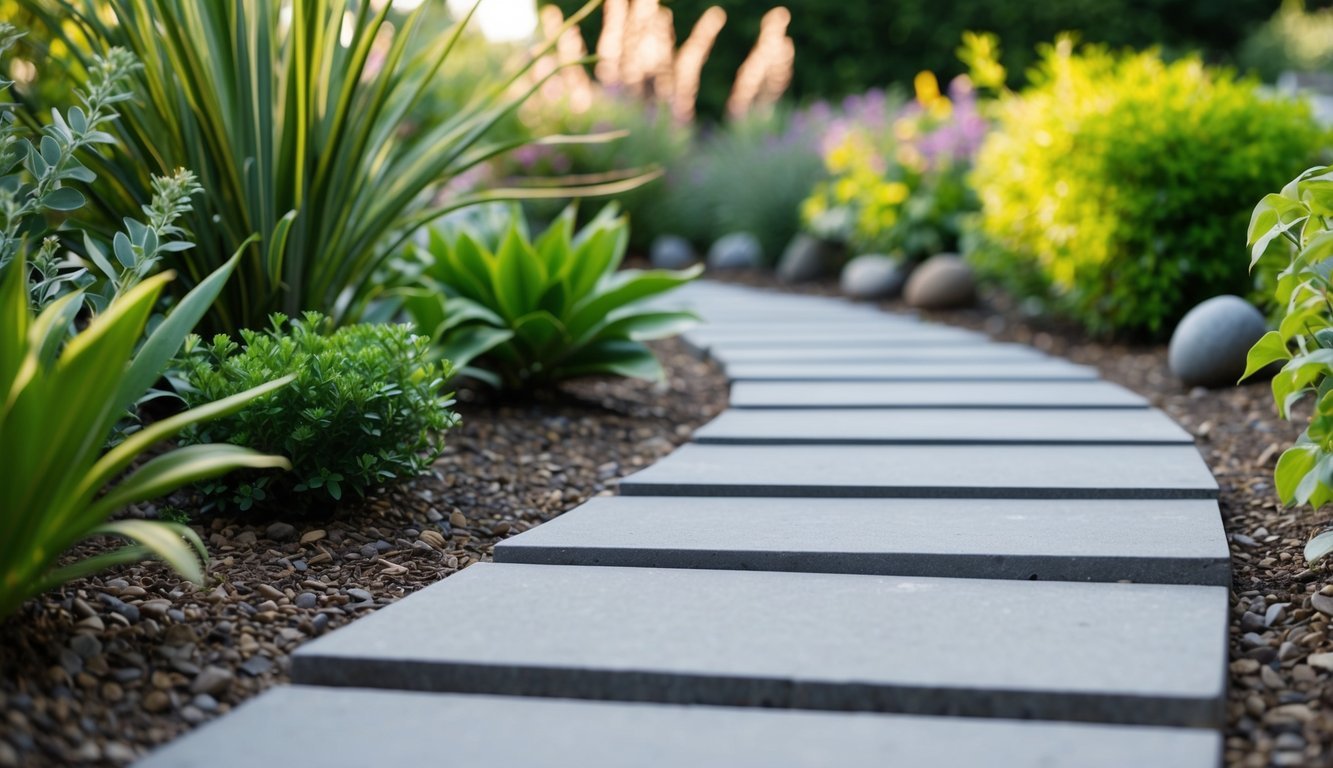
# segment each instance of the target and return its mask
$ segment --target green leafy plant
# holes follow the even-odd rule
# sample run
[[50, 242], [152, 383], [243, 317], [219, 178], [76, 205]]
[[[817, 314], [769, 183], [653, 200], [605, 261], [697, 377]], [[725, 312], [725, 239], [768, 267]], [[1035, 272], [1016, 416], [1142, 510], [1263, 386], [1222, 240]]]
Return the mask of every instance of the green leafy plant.
[[1242, 264], [1230, 256], [1231, 244], [1240, 240], [1252, 201], [1309, 165], [1329, 135], [1312, 118], [1307, 104], [1263, 94], [1256, 82], [1207, 67], [1195, 56], [1165, 63], [1156, 52], [1118, 55], [1095, 45], [1077, 50], [1066, 37], [1045, 49], [1027, 90], [1002, 94], [995, 108], [998, 123], [981, 148], [972, 180], [981, 198], [980, 247], [970, 256], [983, 273], [1102, 333], [1162, 334], [1196, 303], [1221, 293], [1247, 293], [1252, 284]]
[[[1268, 263], [1278, 271], [1275, 296], [1280, 316], [1279, 327], [1263, 336], [1249, 352], [1245, 378], [1278, 362], [1283, 366], [1272, 381], [1272, 389], [1279, 416], [1289, 419], [1294, 404], [1308, 397], [1313, 405], [1310, 421], [1297, 443], [1282, 453], [1275, 470], [1275, 487], [1285, 505], [1310, 503], [1315, 509], [1333, 500], [1333, 288], [1329, 271], [1333, 261], [1333, 167], [1316, 167], [1306, 171], [1285, 186], [1279, 194], [1267, 194], [1254, 209], [1248, 231], [1252, 270]], [[1314, 562], [1333, 552], [1333, 530], [1316, 536], [1305, 549], [1306, 560]]]
[[[118, 509], [239, 468], [286, 468], [287, 460], [233, 445], [200, 444], [160, 453], [121, 478], [153, 446], [200, 422], [228, 415], [288, 383], [289, 379], [270, 380], [144, 427], [103, 453], [109, 434], [128, 408], [155, 381], [236, 264], [232, 261], [193, 290], [136, 350], [151, 311], [171, 274], [153, 276], [116, 298], [79, 333], [67, 338], [67, 330], [80, 305], [80, 293], [67, 294], [33, 317], [27, 297], [25, 256], [21, 250], [0, 285], [0, 386], [0, 444], [7, 458], [0, 470], [0, 524], [6, 532], [0, 539], [0, 618], [9, 614], [24, 600], [67, 581], [113, 566], [157, 555], [193, 583], [204, 583], [197, 556], [207, 556], [202, 542], [192, 530], [179, 524], [141, 520], [107, 520]], [[59, 556], [79, 541], [100, 535], [127, 538], [135, 544], [59, 566]]]
[[383, 290], [382, 267], [412, 230], [453, 208], [510, 194], [500, 189], [459, 196], [437, 194], [443, 183], [530, 139], [491, 138], [490, 129], [507, 119], [534, 88], [512, 88], [531, 61], [437, 123], [409, 121], [430, 113], [416, 110], [442, 76], [467, 18], [445, 34], [421, 24], [428, 2], [395, 25], [388, 22], [393, 4], [335, 0], [215, 0], [22, 0], [23, 7], [43, 21], [46, 38], [67, 48], [76, 59], [70, 76], [77, 78], [98, 53], [124, 47], [143, 63], [134, 80], [141, 98], [125, 104], [120, 121], [106, 130], [121, 139], [95, 167], [109, 182], [98, 187], [87, 224], [107, 240], [120, 218], [136, 214], [152, 195], [151, 174], [168, 175], [177, 167], [193, 168], [208, 196], [182, 222], [198, 239], [197, 248], [175, 259], [187, 289], [212, 271], [257, 232], [263, 240], [247, 245], [237, 280], [230, 282], [206, 321], [215, 331], [264, 326], [270, 313], [320, 309], [339, 324], [356, 321]]
[[[186, 526], [131, 519], [110, 521], [111, 515], [126, 506], [163, 495], [181, 486], [237, 469], [287, 467], [285, 459], [234, 446], [202, 445], [145, 456], [150, 450], [194, 423], [225, 415], [286, 384], [286, 380], [263, 382], [249, 390], [148, 425], [104, 450], [120, 421], [162, 374], [167, 364], [221, 290], [240, 258], [233, 258], [200, 283], [143, 339], [144, 329], [170, 274], [123, 283], [100, 302], [91, 302], [53, 265], [55, 248], [51, 238], [44, 239], [38, 254], [46, 263], [34, 266], [28, 261], [30, 238], [48, 232], [47, 215], [77, 209], [84, 197], [67, 182], [92, 182], [96, 177], [80, 163], [76, 153], [107, 141], [100, 129], [115, 116], [109, 106], [119, 100], [118, 84], [133, 62], [117, 54], [94, 62], [94, 87], [80, 95], [85, 106], [53, 115], [53, 122], [36, 145], [21, 136], [11, 110], [0, 108], [0, 318], [0, 455], [0, 530], [0, 619], [12, 613], [26, 599], [65, 582], [110, 567], [157, 555], [192, 582], [204, 582], [198, 556], [207, 556], [199, 537]], [[92, 556], [60, 562], [69, 548], [86, 539], [106, 536], [127, 539], [131, 544]], [[0, 53], [18, 38], [12, 27], [0, 22]], [[162, 243], [176, 243], [169, 228], [162, 229]], [[0, 92], [10, 84], [0, 79]]]
[[449, 363], [428, 360], [430, 339], [413, 334], [409, 325], [356, 324], [332, 330], [328, 321], [316, 313], [288, 322], [286, 316], [275, 314], [268, 332], [241, 331], [244, 348], [224, 334], [207, 343], [191, 336], [182, 355], [180, 395], [190, 404], [224, 398], [276, 376], [294, 376], [293, 385], [245, 411], [192, 428], [181, 435], [184, 443], [226, 442], [289, 455], [294, 471], [281, 476], [229, 476], [201, 486], [210, 508], [247, 510], [265, 503], [288, 502], [307, 506], [352, 495], [361, 498], [374, 489], [425, 473], [444, 450], [443, 432], [459, 422], [441, 388], [452, 373]]
[[574, 208], [567, 209], [538, 239], [531, 240], [520, 215], [512, 215], [507, 230], [498, 239], [462, 227], [451, 233], [435, 230], [425, 250], [425, 287], [406, 293], [406, 306], [417, 325], [433, 334], [440, 353], [465, 369], [468, 374], [495, 387], [514, 390], [529, 389], [580, 376], [611, 375], [656, 379], [664, 375], [659, 362], [643, 341], [674, 335], [697, 321], [692, 314], [646, 306], [644, 300], [672, 290], [699, 275], [701, 267], [679, 272], [618, 270], [629, 239], [626, 219], [610, 204], [576, 234]]

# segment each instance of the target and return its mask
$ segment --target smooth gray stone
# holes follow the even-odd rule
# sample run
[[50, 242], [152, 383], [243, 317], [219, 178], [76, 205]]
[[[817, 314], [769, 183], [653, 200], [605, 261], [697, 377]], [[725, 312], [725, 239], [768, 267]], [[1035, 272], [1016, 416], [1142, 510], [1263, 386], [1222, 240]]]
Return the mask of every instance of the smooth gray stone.
[[621, 494], [641, 496], [752, 496], [896, 498], [1107, 498], [1115, 499], [1216, 498], [1219, 486], [1193, 446], [795, 446], [734, 446], [687, 444], [653, 465], [619, 481]]
[[905, 301], [911, 306], [924, 309], [946, 309], [969, 306], [975, 303], [976, 297], [975, 278], [969, 265], [958, 254], [940, 253], [927, 259], [911, 272], [903, 291]]
[[723, 236], [713, 243], [707, 254], [707, 265], [709, 269], [721, 270], [742, 269], [753, 269], [762, 266], [764, 258], [761, 244], [753, 234], [746, 232], [735, 232]]
[[1148, 407], [1148, 401], [1130, 390], [1102, 381], [1076, 382], [1029, 382], [1017, 383], [995, 382], [826, 382], [820, 383], [743, 381], [732, 384], [730, 398], [731, 408], [914, 408], [937, 407], [960, 408], [1081, 408], [1135, 409]]
[[650, 262], [654, 268], [663, 269], [677, 270], [686, 268], [698, 261], [698, 256], [689, 240], [675, 235], [666, 234], [657, 236], [652, 242], [650, 248]]
[[1095, 410], [939, 409], [730, 409], [694, 432], [693, 441], [706, 444], [767, 445], [1194, 445], [1193, 437], [1158, 409], [1142, 409], [1130, 411]]
[[1027, 362], [1051, 359], [1042, 352], [1024, 345], [996, 343], [969, 345], [898, 347], [891, 346], [778, 348], [739, 348], [721, 347], [713, 349], [710, 356], [724, 364], [743, 363], [902, 363], [925, 362]]
[[1177, 768], [1215, 768], [1221, 762], [1221, 736], [1203, 730], [1066, 723], [747, 709], [288, 686], [273, 689], [240, 706], [235, 712], [171, 743], [137, 764], [143, 768], [227, 768], [276, 765], [357, 768], [374, 765], [419, 766], [450, 765], [513, 768], [826, 768], [885, 768], [889, 766], [990, 766], [994, 768], [1121, 768], [1164, 764]]
[[856, 299], [876, 299], [897, 296], [902, 290], [908, 270], [899, 262], [902, 260], [881, 254], [864, 254], [850, 259], [843, 268], [840, 275], [840, 288], [843, 294]]
[[1212, 727], [1222, 724], [1227, 668], [1228, 590], [1222, 587], [1076, 583], [882, 576], [480, 563], [302, 647], [293, 656], [292, 679], [304, 684], [806, 709], [851, 710]]
[[1246, 368], [1249, 349], [1269, 330], [1265, 315], [1242, 297], [1231, 295], [1215, 296], [1201, 303], [1185, 314], [1171, 336], [1168, 352], [1168, 364], [1171, 371], [1187, 386], [1234, 387]]
[[736, 363], [727, 365], [725, 372], [730, 381], [778, 381], [801, 382], [843, 381], [995, 381], [999, 382], [1050, 381], [1095, 381], [1098, 377], [1097, 371], [1090, 367], [1076, 365], [1061, 359], [1046, 359], [1016, 364], [1010, 363], [933, 361], [924, 363]]
[[602, 497], [495, 546], [494, 561], [557, 565], [585, 565], [787, 571], [974, 578], [1230, 585], [1229, 551], [1217, 503], [1205, 500], [1059, 500], [821, 499]]

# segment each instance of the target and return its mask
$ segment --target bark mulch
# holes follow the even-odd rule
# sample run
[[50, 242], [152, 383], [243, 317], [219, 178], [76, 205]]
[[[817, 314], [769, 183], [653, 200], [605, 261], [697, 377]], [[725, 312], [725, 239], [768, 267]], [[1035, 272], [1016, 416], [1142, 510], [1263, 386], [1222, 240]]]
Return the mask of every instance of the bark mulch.
[[463, 425], [449, 434], [449, 448], [433, 474], [369, 502], [336, 510], [319, 519], [210, 517], [193, 522], [212, 554], [208, 584], [194, 591], [157, 562], [122, 568], [74, 583], [34, 600], [0, 626], [0, 766], [124, 764], [287, 678], [289, 654], [298, 645], [490, 556], [493, 544], [613, 489], [617, 479], [659, 459], [726, 406], [726, 381], [713, 366], [694, 360], [676, 340], [656, 345], [669, 375], [663, 385], [627, 380], [594, 380], [567, 384], [557, 396], [525, 403], [497, 403], [465, 390], [458, 395]]

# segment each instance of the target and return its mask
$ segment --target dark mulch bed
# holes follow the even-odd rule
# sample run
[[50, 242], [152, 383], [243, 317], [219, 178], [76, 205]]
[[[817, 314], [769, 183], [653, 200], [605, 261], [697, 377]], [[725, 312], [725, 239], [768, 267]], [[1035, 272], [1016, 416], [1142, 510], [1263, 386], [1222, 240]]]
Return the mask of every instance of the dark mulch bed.
[[[977, 309], [923, 313], [923, 319], [981, 330], [997, 339], [1024, 343], [1100, 370], [1103, 377], [1141, 393], [1191, 432], [1221, 487], [1220, 505], [1233, 556], [1230, 699], [1225, 761], [1230, 768], [1270, 766], [1323, 766], [1333, 761], [1333, 654], [1333, 635], [1328, 629], [1333, 599], [1333, 574], [1308, 569], [1301, 552], [1307, 539], [1330, 521], [1330, 511], [1282, 508], [1272, 484], [1272, 470], [1279, 454], [1296, 439], [1302, 429], [1277, 418], [1266, 381], [1219, 391], [1186, 388], [1168, 372], [1165, 345], [1109, 342], [1089, 339], [1078, 328], [1027, 315], [1000, 294], [988, 294]], [[836, 285], [828, 282], [795, 288], [781, 285], [767, 275], [737, 275], [738, 282], [806, 293], [837, 295]], [[885, 309], [906, 310], [899, 302], [883, 302]]]
[[435, 472], [389, 495], [318, 519], [210, 519], [197, 525], [213, 557], [208, 585], [187, 593], [168, 570], [156, 563], [115, 570], [33, 600], [0, 628], [0, 766], [123, 764], [269, 687], [287, 681], [288, 654], [301, 643], [490, 556], [493, 544], [613, 489], [617, 479], [657, 460], [726, 406], [726, 382], [713, 366], [694, 360], [677, 341], [657, 344], [669, 377], [663, 385], [615, 379], [570, 383], [557, 397], [519, 404], [495, 404], [466, 391], [460, 393], [461, 427], [451, 432], [449, 448]]

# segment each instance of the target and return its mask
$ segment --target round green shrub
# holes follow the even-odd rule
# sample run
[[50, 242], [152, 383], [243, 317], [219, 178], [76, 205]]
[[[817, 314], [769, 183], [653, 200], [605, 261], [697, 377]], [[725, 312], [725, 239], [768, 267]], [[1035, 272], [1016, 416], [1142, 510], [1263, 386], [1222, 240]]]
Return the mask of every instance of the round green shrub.
[[361, 499], [374, 489], [426, 473], [444, 449], [443, 432], [459, 423], [449, 406], [454, 402], [440, 391], [453, 372], [448, 362], [431, 363], [428, 337], [415, 335], [409, 325], [359, 324], [328, 331], [329, 323], [316, 312], [290, 322], [282, 314], [274, 314], [270, 331], [242, 331], [243, 348], [226, 335], [215, 336], [210, 344], [191, 336], [178, 363], [183, 377], [177, 389], [190, 408], [227, 397], [280, 376], [296, 374], [293, 383], [233, 415], [193, 427], [182, 435], [182, 443], [231, 443], [289, 457], [293, 470], [284, 474], [247, 475], [240, 472], [198, 487], [206, 498], [205, 509], [248, 509], [279, 503], [302, 509], [351, 495]]
[[1024, 92], [1002, 96], [996, 106], [997, 125], [980, 150], [972, 180], [981, 197], [980, 244], [971, 256], [981, 271], [1020, 293], [1038, 296], [1095, 332], [1164, 333], [1195, 303], [1221, 293], [1246, 293], [1250, 286], [1242, 246], [1253, 201], [1311, 164], [1328, 137], [1304, 103], [1264, 95], [1256, 82], [1208, 67], [1193, 56], [1166, 64], [1157, 53], [1115, 54], [1095, 45], [1077, 52], [1065, 38], [1044, 50]]

